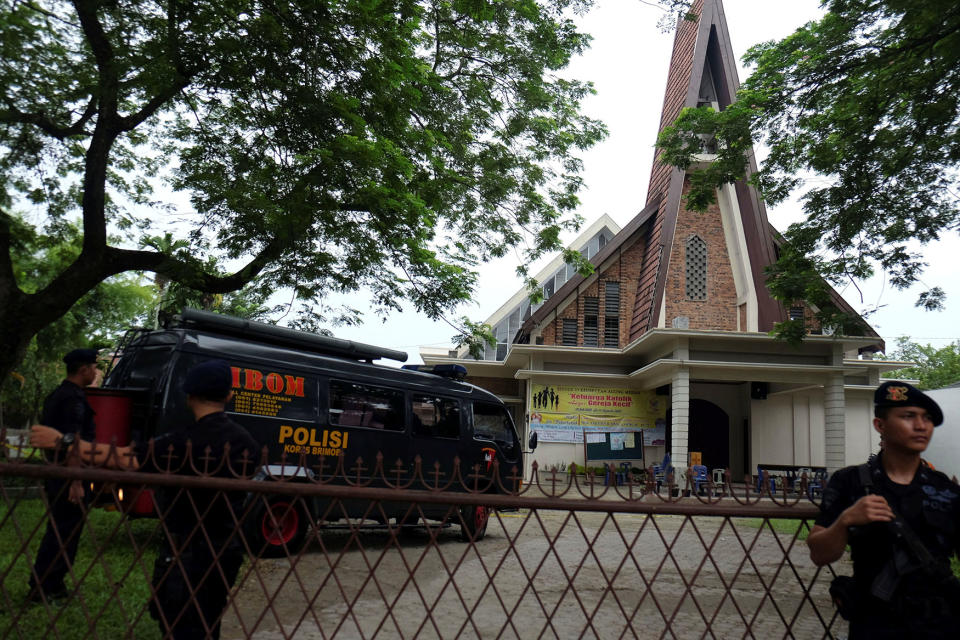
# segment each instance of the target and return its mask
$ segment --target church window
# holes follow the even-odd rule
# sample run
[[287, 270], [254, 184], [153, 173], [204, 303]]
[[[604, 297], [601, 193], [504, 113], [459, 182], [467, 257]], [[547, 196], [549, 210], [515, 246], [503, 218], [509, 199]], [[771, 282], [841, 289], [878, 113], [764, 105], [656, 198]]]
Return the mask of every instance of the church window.
[[562, 344], [566, 346], [577, 346], [577, 334], [578, 330], [577, 321], [575, 318], [564, 318], [562, 325]]
[[620, 301], [620, 283], [615, 281], [608, 281], [604, 283], [605, 287], [604, 318], [604, 347], [612, 347], [614, 348], [619, 346], [619, 323]]
[[699, 236], [693, 235], [686, 241], [686, 258], [685, 265], [686, 277], [685, 288], [686, 298], [690, 300], [707, 300], [707, 250], [706, 244]]
[[584, 297], [584, 331], [583, 342], [584, 346], [590, 346], [594, 347], [598, 346], [598, 329], [599, 299], [596, 297]]

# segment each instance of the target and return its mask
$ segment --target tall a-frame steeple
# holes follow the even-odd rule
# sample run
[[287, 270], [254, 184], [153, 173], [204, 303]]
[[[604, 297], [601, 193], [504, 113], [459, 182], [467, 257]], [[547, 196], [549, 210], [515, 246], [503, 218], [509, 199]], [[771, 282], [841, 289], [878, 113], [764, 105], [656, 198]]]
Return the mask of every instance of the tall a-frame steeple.
[[[775, 260], [775, 246], [763, 203], [754, 189], [741, 181], [720, 194], [720, 208], [732, 211], [710, 211], [702, 215], [686, 211], [683, 200], [685, 176], [682, 171], [660, 163], [657, 152], [649, 183], [647, 203], [659, 202], [649, 224], [645, 253], [631, 323], [630, 340], [657, 326], [763, 331], [771, 330], [774, 323], [785, 318], [783, 308], [771, 298], [766, 288], [763, 268]], [[710, 106], [721, 111], [734, 101], [739, 82], [721, 0], [696, 0], [691, 11], [696, 20], [679, 19], [660, 122], [660, 130], [672, 123], [684, 107]], [[705, 305], [736, 306], [722, 310], [726, 318], [718, 317], [716, 307], [710, 314], [712, 321], [703, 322], [703, 315], [694, 311], [699, 305], [670, 305], [664, 296], [671, 288], [671, 276], [686, 281], [685, 267], [691, 266], [685, 241], [699, 233], [716, 235], [715, 222], [721, 223], [728, 250], [725, 261], [720, 250], [707, 255], [706, 268], [714, 277], [718, 270], [729, 270], [733, 280], [721, 282], [714, 295], [703, 296]], [[695, 301], [686, 295], [685, 286], [681, 300]], [[722, 291], [723, 286], [735, 285], [732, 290]], [[756, 170], [751, 156], [749, 171]]]
[[[626, 347], [651, 330], [659, 328], [745, 332], [767, 332], [788, 316], [788, 311], [768, 293], [764, 269], [775, 261], [783, 239], [768, 222], [765, 206], [755, 189], [744, 180], [717, 189], [717, 202], [704, 213], [687, 211], [684, 197], [689, 179], [685, 172], [659, 162], [659, 151], [655, 155], [645, 207], [591, 258], [597, 273], [587, 278], [575, 275], [544, 294], [549, 298], [522, 317], [519, 331], [509, 331], [512, 342]], [[739, 83], [721, 0], [695, 0], [690, 12], [693, 18], [678, 20], [659, 129], [671, 124], [685, 107], [710, 106], [720, 111], [734, 102]], [[811, 309], [801, 303], [789, 310], [790, 318], [802, 314], [811, 333], [820, 333]], [[856, 313], [835, 291], [832, 302], [848, 313]], [[614, 287], [620, 292], [608, 302], [604, 292]], [[751, 154], [747, 177], [757, 170]], [[881, 340], [868, 326], [867, 334]]]

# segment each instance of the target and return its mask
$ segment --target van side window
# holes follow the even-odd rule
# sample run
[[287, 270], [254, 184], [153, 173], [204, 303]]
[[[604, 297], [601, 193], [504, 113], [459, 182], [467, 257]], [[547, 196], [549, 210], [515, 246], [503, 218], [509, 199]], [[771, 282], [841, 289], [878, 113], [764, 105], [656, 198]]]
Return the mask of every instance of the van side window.
[[491, 440], [502, 444], [508, 449], [512, 448], [516, 443], [512, 422], [504, 407], [489, 403], [475, 402], [473, 406], [473, 417], [474, 439], [485, 440]]
[[336, 380], [331, 380], [329, 385], [330, 392], [329, 415], [330, 424], [340, 426], [355, 426], [387, 430], [400, 431], [404, 429], [403, 418], [403, 393], [397, 390], [381, 387]]
[[456, 438], [460, 438], [460, 415], [459, 402], [456, 400], [424, 395], [414, 394], [412, 398], [412, 410], [413, 434], [418, 436]]

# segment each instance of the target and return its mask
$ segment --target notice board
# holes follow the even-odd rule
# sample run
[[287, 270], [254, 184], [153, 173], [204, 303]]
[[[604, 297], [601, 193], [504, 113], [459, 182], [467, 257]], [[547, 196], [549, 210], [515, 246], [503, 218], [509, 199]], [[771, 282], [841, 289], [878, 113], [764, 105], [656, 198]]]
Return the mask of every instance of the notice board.
[[584, 435], [586, 464], [591, 460], [630, 460], [643, 461], [643, 435], [641, 429], [621, 432], [585, 432]]

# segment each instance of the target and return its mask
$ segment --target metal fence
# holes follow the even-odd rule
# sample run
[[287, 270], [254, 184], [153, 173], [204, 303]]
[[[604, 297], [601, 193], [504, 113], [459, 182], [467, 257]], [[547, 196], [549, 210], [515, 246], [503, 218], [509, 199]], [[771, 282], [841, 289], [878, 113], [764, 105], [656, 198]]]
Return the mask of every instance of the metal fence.
[[[143, 473], [72, 464], [47, 463], [36, 458], [0, 460], [0, 638], [117, 638], [216, 637], [218, 624], [221, 638], [820, 638], [846, 634], [846, 625], [836, 614], [827, 593], [833, 570], [813, 567], [803, 540], [817, 511], [802, 481], [797, 490], [757, 493], [755, 482], [707, 484], [697, 491], [667, 483], [660, 487], [628, 476], [623, 484], [604, 485], [604, 478], [539, 470], [510, 486], [498, 479], [498, 468], [441, 471], [441, 467], [416, 461], [409, 466], [326, 460], [323, 467], [288, 464], [255, 478], [204, 475], [203, 463], [180, 468], [180, 473]], [[44, 578], [34, 569], [52, 498], [39, 486], [50, 480], [81, 481], [87, 490], [76, 559], [69, 565], [65, 593], [58, 598], [27, 586]], [[200, 604], [208, 586], [229, 583], [237, 573], [224, 605], [206, 617]], [[189, 593], [184, 606], [174, 611], [162, 581], [180, 571]], [[204, 521], [220, 498], [236, 496], [219, 523]], [[199, 610], [200, 632], [170, 632]], [[163, 517], [138, 517], [134, 511], [152, 503]], [[184, 533], [184, 522], [200, 523]]]

